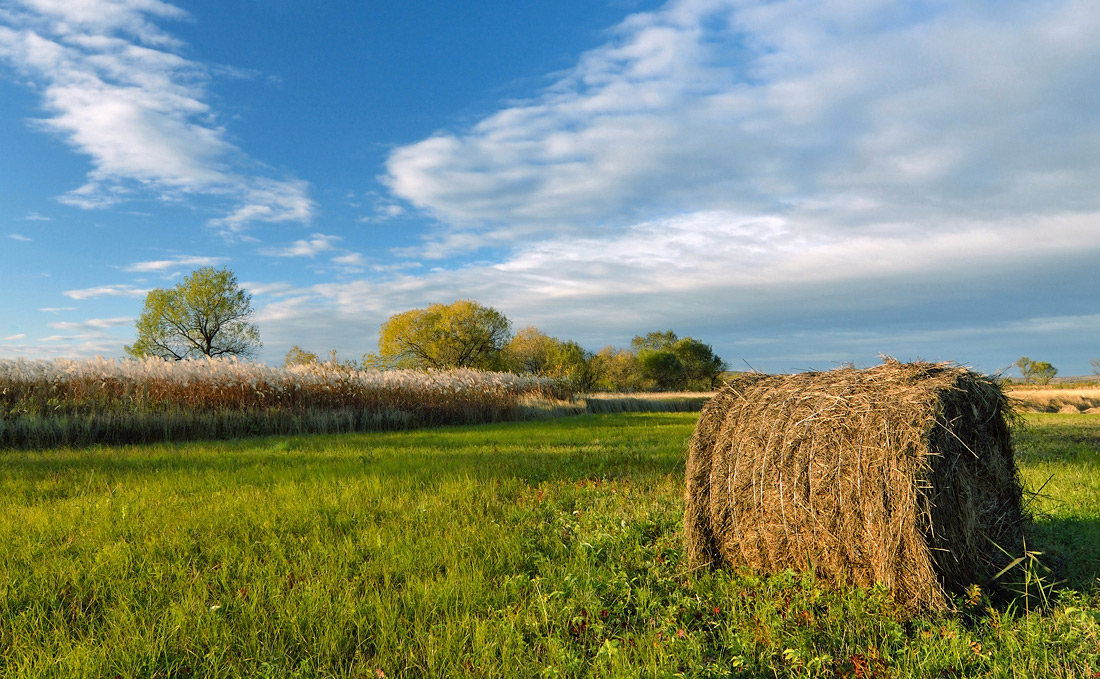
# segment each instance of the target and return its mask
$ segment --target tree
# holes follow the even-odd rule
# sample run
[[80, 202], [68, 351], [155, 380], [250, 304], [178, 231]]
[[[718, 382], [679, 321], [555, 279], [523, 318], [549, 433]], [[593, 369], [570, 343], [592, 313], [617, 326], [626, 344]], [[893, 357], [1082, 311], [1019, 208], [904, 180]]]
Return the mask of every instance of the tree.
[[636, 353], [645, 350], [660, 351], [671, 350], [678, 340], [677, 334], [671, 330], [666, 331], [657, 331], [648, 333], [644, 336], [640, 336], [636, 335], [631, 342], [631, 347]]
[[713, 389], [717, 386], [718, 379], [724, 371], [728, 369], [728, 365], [725, 361], [715, 354], [711, 346], [693, 338], [687, 337], [676, 342], [673, 346], [672, 350], [683, 366], [685, 382], [694, 388]]
[[382, 326], [379, 335], [379, 358], [381, 362], [399, 367], [422, 368], [469, 368], [492, 369], [499, 367], [500, 352], [510, 337], [511, 323], [501, 312], [471, 300], [459, 300], [449, 305], [435, 304], [423, 309], [415, 309], [391, 316]]
[[1015, 364], [1020, 370], [1025, 384], [1029, 384], [1033, 381], [1037, 381], [1044, 385], [1049, 384], [1050, 380], [1057, 374], [1058, 370], [1048, 362], [1042, 361], [1034, 361], [1025, 356], [1020, 358]]
[[595, 386], [602, 391], [619, 392], [632, 392], [644, 390], [650, 386], [643, 376], [640, 364], [637, 356], [634, 352], [607, 346], [596, 354], [591, 360], [592, 369], [595, 375]]
[[515, 334], [503, 349], [503, 366], [509, 371], [521, 374], [544, 375], [552, 360], [553, 344], [558, 341], [532, 326], [528, 326]]
[[683, 364], [679, 358], [674, 352], [666, 350], [643, 349], [637, 353], [637, 359], [640, 364], [642, 375], [653, 382], [658, 390], [669, 391], [681, 389], [685, 383], [685, 372]]
[[319, 362], [319, 358], [317, 354], [313, 352], [303, 350], [298, 345], [294, 345], [286, 354], [284, 360], [284, 366], [289, 367], [297, 365], [315, 365]]
[[203, 267], [193, 272], [171, 289], [154, 289], [147, 294], [142, 312], [136, 324], [138, 337], [134, 344], [124, 347], [127, 353], [136, 357], [154, 356], [176, 360], [206, 356], [252, 356], [261, 345], [258, 329], [249, 321], [253, 314], [250, 296], [238, 286], [236, 276], [226, 268]]
[[721, 374], [729, 365], [714, 353], [712, 347], [691, 337], [679, 338], [675, 332], [670, 330], [661, 332], [651, 332], [643, 336], [635, 336], [630, 344], [636, 352], [644, 377], [655, 382], [657, 389], [672, 390], [688, 388], [701, 389], [714, 389]]
[[1057, 369], [1048, 362], [1042, 361], [1032, 362], [1031, 366], [1034, 377], [1040, 384], [1044, 385], [1049, 384], [1051, 380], [1057, 373]]
[[597, 378], [593, 363], [593, 354], [585, 350], [577, 343], [571, 340], [562, 340], [547, 335], [533, 326], [529, 326], [516, 333], [502, 351], [501, 364], [504, 369], [515, 373], [551, 377], [568, 383], [575, 389], [582, 392], [591, 391]]

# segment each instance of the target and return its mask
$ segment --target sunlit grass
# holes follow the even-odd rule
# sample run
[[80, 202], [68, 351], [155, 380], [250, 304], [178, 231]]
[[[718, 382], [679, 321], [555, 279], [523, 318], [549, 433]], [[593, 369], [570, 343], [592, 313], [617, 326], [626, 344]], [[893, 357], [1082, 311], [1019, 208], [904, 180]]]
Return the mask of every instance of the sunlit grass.
[[905, 621], [884, 591], [831, 592], [794, 573], [764, 579], [745, 573], [689, 571], [683, 559], [682, 534], [683, 455], [696, 415], [663, 413], [597, 416], [408, 432], [6, 452], [0, 458], [0, 677], [533, 677], [537, 676], [664, 677], [1093, 677], [1100, 668], [1100, 605], [1098, 545], [1100, 418], [1031, 417], [1018, 436], [1024, 479], [1032, 491], [1046, 481], [1028, 547], [1058, 558], [1056, 578], [1067, 580], [1042, 612], [1019, 604], [991, 612], [979, 595], [954, 615]]

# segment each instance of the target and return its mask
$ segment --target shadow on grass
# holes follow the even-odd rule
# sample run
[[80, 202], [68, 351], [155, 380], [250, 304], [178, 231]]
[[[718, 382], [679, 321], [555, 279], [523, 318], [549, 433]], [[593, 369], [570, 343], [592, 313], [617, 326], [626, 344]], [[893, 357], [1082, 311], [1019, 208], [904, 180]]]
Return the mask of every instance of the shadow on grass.
[[[165, 443], [146, 446], [101, 447], [44, 451], [8, 451], [2, 454], [10, 475], [29, 481], [65, 478], [70, 481], [93, 476], [104, 484], [147, 476], [210, 474], [232, 474], [233, 483], [265, 485], [303, 478], [349, 481], [358, 476], [372, 475], [432, 484], [459, 478], [486, 480], [521, 479], [533, 485], [548, 482], [626, 479], [637, 482], [682, 471], [686, 445], [694, 420], [683, 415], [647, 414], [641, 426], [634, 415], [585, 416], [538, 423], [527, 422], [427, 429], [404, 432], [275, 437], [221, 441]], [[683, 429], [682, 435], [669, 434], [669, 427]]]
[[1051, 569], [1054, 581], [1060, 582], [1059, 587], [1069, 588], [1082, 592], [1091, 591], [1100, 587], [1100, 517], [1074, 517], [1049, 519], [1035, 522], [1027, 532], [1028, 549], [1040, 552], [1039, 562]]

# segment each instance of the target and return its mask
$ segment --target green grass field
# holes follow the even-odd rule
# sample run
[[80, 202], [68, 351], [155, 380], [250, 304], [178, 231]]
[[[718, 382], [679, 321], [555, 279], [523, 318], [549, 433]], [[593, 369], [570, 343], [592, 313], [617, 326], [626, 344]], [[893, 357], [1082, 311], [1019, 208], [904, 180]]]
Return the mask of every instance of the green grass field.
[[1026, 487], [1042, 491], [1029, 505], [1036, 518], [1027, 543], [1057, 573], [1048, 573], [1030, 560], [1004, 577], [1039, 594], [993, 611], [977, 598], [950, 616], [904, 621], [883, 590], [831, 592], [794, 573], [763, 579], [748, 573], [691, 572], [684, 563], [681, 533], [684, 453], [696, 413], [597, 415], [451, 429], [66, 450], [0, 452], [0, 677], [174, 678], [205, 677], [674, 677], [1100, 677], [1100, 416], [1033, 415], [1016, 434]]

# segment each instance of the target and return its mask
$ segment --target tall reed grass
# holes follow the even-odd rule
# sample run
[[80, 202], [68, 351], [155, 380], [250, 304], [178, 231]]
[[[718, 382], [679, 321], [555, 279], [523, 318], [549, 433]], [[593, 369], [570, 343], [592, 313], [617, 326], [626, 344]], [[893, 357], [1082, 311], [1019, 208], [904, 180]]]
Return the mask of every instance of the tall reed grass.
[[498, 421], [523, 418], [529, 403], [570, 401], [573, 395], [561, 383], [543, 378], [466, 370], [442, 371], [363, 371], [333, 363], [282, 368], [228, 358], [173, 361], [156, 359], [120, 360], [98, 358], [86, 361], [62, 360], [46, 361], [0, 360], [0, 447], [41, 447], [67, 445], [138, 443], [166, 440], [284, 434], [335, 433]]
[[603, 414], [645, 412], [699, 412], [708, 400], [713, 396], [715, 392], [662, 392], [664, 393], [590, 394], [585, 396], [587, 412], [593, 414]]

